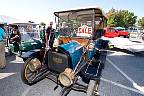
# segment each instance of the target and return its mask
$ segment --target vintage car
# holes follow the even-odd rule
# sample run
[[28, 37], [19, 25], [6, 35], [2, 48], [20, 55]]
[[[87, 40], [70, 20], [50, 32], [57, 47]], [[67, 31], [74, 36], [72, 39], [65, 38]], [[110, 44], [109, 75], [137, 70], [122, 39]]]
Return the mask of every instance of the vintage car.
[[[11, 53], [18, 54], [22, 54], [22, 52], [28, 52], [26, 51], [37, 49], [41, 49], [43, 47], [43, 43], [40, 37], [40, 34], [38, 30], [36, 30], [36, 26], [39, 24], [31, 23], [17, 23], [9, 25], [9, 42], [8, 47], [9, 45], [9, 51], [11, 55]], [[10, 42], [11, 38], [12, 33], [13, 35], [13, 29], [16, 28], [19, 30], [20, 34], [19, 39], [20, 37], [19, 43], [18, 41], [19, 47], [19, 48], [16, 46], [15, 45], [13, 42]]]
[[56, 15], [57, 28], [55, 34], [57, 35], [54, 42], [53, 47], [49, 49], [45, 48], [38, 50], [32, 50], [28, 52], [27, 52], [21, 56], [25, 62], [24, 66], [22, 70], [21, 75], [22, 79], [25, 84], [32, 85], [41, 80], [47, 77], [48, 78], [53, 81], [56, 82], [57, 86], [62, 87], [62, 89], [60, 93], [53, 96], [65, 96], [72, 90], [74, 90], [86, 92], [87, 96], [95, 96], [99, 95], [98, 92], [98, 88], [100, 80], [102, 69], [104, 69], [104, 65], [106, 56], [106, 52], [105, 49], [107, 46], [107, 42], [103, 40], [100, 38], [103, 34], [103, 29], [106, 25], [107, 16], [106, 18], [106, 16], [101, 9], [97, 8], [84, 8], [86, 9], [81, 9], [64, 11], [54, 12], [55, 17]]

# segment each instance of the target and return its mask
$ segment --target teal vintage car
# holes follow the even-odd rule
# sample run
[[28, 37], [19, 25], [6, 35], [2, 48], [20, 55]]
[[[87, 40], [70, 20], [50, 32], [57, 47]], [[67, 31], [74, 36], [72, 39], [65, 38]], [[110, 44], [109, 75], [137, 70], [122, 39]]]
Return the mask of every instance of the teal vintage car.
[[23, 60], [25, 63], [22, 69], [21, 73], [21, 77], [23, 82], [28, 85], [32, 85], [45, 78], [46, 77], [51, 80], [55, 82], [57, 85], [54, 89], [61, 87], [60, 90], [61, 89], [59, 93], [53, 94], [53, 96], [67, 96], [67, 95], [71, 90], [75, 90], [85, 92], [87, 96], [97, 96], [99, 95], [98, 88], [100, 80], [102, 69], [104, 69], [104, 67], [105, 59], [101, 59], [106, 57], [106, 52], [104, 47], [108, 46], [106, 41], [101, 39], [102, 36], [104, 32], [103, 28], [107, 26], [106, 25], [107, 17], [106, 16], [100, 8], [86, 8], [84, 9], [78, 9], [62, 11], [54, 12], [56, 23], [57, 24], [55, 32], [56, 37], [52, 48], [46, 47], [42, 49], [38, 50], [32, 50], [27, 52], [21, 56]]
[[43, 46], [44, 45], [40, 37], [40, 33], [39, 32], [36, 28], [36, 26], [39, 24], [24, 23], [20, 23], [18, 24], [12, 25], [11, 30], [9, 33], [10, 33], [9, 37], [9, 41], [10, 41], [10, 37], [12, 36], [10, 36], [12, 33], [13, 27], [19, 28], [18, 29], [20, 33], [20, 35], [19, 48], [15, 47], [13, 43], [9, 42], [9, 49], [10, 55], [11, 53], [18, 54], [22, 54], [24, 52], [28, 52], [26, 51], [37, 49], [41, 49]]

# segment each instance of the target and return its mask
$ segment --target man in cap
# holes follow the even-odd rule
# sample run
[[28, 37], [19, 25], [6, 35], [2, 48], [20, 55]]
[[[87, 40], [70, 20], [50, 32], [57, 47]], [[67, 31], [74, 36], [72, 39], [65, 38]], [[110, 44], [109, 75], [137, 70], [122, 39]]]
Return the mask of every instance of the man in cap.
[[50, 24], [46, 30], [46, 38], [45, 36], [46, 40], [46, 47], [48, 47], [52, 48], [53, 46], [55, 36], [54, 33], [54, 29], [52, 28], [53, 22], [50, 22]]

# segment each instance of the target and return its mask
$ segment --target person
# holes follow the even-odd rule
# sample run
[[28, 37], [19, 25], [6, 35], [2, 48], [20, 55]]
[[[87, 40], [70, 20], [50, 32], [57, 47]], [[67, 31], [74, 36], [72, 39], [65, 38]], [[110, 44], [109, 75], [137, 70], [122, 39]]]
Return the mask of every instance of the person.
[[[46, 42], [45, 38], [46, 40], [45, 35], [45, 26], [43, 26], [43, 27], [40, 31], [40, 37], [42, 40], [43, 45], [45, 45], [45, 40]], [[41, 27], [40, 26], [40, 28], [41, 28]]]
[[10, 37], [10, 43], [12, 43], [14, 47], [14, 52], [18, 52], [19, 51], [19, 47], [20, 37], [20, 31], [19, 33], [18, 29], [14, 28], [13, 31], [13, 32]]
[[2, 69], [6, 67], [6, 63], [5, 54], [5, 48], [4, 41], [6, 34], [5, 32], [2, 24], [0, 24], [0, 68]]
[[53, 46], [54, 40], [55, 38], [54, 29], [52, 28], [53, 22], [50, 22], [50, 24], [46, 30], [46, 36], [45, 34], [46, 38], [45, 36], [46, 40], [46, 47], [48, 47], [52, 48]]
[[71, 32], [66, 22], [63, 22], [62, 24], [62, 28], [60, 30], [60, 35], [65, 36], [70, 36], [71, 34]]

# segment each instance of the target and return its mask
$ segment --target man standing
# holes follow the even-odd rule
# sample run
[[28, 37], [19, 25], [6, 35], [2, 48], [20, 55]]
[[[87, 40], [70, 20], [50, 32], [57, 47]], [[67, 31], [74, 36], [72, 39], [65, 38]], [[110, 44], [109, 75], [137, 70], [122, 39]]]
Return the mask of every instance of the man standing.
[[46, 38], [45, 36], [46, 40], [46, 47], [50, 47], [51, 49], [53, 47], [54, 39], [55, 38], [54, 29], [52, 28], [53, 22], [50, 22], [50, 24], [46, 30]]
[[6, 35], [3, 27], [1, 23], [0, 25], [0, 68], [2, 69], [6, 67], [6, 63], [5, 54], [5, 48], [4, 41], [3, 41]]

